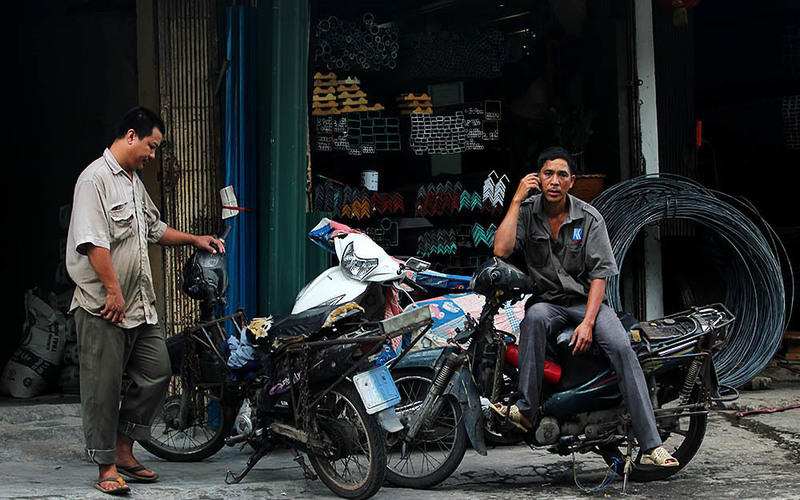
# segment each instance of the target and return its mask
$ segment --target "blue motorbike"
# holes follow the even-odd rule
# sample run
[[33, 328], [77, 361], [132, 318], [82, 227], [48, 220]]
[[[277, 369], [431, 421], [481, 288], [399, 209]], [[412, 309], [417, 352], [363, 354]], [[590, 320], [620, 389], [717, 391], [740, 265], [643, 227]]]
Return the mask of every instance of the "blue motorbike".
[[[735, 318], [721, 303], [699, 307], [652, 321], [638, 323], [629, 316], [623, 318], [647, 380], [658, 428], [665, 445], [680, 463], [679, 467], [657, 467], [641, 463], [642, 452], [637, 446], [615, 374], [607, 357], [597, 346], [584, 355], [573, 356], [568, 345], [573, 331], [565, 329], [549, 347], [539, 419], [534, 429], [525, 433], [488, 408], [493, 403], [513, 404], [517, 397], [516, 338], [496, 328], [494, 318], [505, 303], [535, 294], [535, 285], [522, 271], [495, 257], [479, 268], [471, 280], [471, 289], [487, 298], [478, 318], [467, 317], [464, 326], [445, 347], [426, 350], [405, 350], [390, 366], [402, 399], [395, 408], [405, 428], [389, 436], [387, 447], [387, 480], [402, 487], [431, 488], [455, 472], [469, 443], [480, 455], [487, 455], [486, 440], [495, 443], [527, 442], [534, 450], [544, 450], [561, 455], [595, 452], [627, 480], [647, 481], [665, 479], [687, 465], [697, 452], [704, 437], [709, 411], [720, 402], [736, 399], [736, 391], [719, 385], [711, 355], [725, 344], [727, 330]], [[424, 332], [406, 340], [409, 345], [419, 342]], [[733, 391], [725, 399], [719, 394]]]

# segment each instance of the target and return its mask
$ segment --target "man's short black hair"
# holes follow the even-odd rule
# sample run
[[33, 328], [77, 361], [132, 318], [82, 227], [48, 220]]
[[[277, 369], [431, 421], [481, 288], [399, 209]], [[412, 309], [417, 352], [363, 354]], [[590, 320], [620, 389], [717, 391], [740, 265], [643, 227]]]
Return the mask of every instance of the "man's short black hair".
[[162, 135], [165, 133], [165, 125], [163, 121], [154, 111], [142, 106], [138, 106], [131, 109], [124, 114], [117, 125], [115, 131], [115, 138], [120, 139], [124, 138], [128, 130], [133, 129], [137, 136], [140, 140], [152, 134], [154, 128], [158, 129]]
[[573, 172], [572, 165], [573, 161], [569, 152], [562, 147], [554, 146], [546, 149], [540, 154], [537, 160], [537, 165], [539, 172], [546, 162], [557, 159], [563, 159], [567, 164], [571, 175]]

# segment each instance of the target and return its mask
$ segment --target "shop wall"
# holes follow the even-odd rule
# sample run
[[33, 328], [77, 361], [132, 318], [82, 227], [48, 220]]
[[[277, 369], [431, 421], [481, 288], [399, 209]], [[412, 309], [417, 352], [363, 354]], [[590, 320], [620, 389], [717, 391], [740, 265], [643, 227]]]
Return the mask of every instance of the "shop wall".
[[12, 135], [6, 138], [4, 179], [2, 240], [6, 255], [3, 260], [3, 274], [6, 278], [4, 333], [0, 342], [0, 366], [4, 365], [20, 338], [24, 317], [23, 297], [25, 290], [38, 286], [44, 293], [61, 291], [55, 278], [66, 233], [59, 225], [59, 207], [71, 202], [73, 185], [81, 170], [100, 155], [111, 142], [113, 127], [120, 114], [137, 103], [136, 34], [135, 3], [131, 1], [86, 2], [65, 0], [13, 2], [4, 5], [3, 30], [7, 57], [5, 79], [7, 86], [5, 120]]
[[[697, 118], [703, 121], [704, 141], [698, 153], [698, 170], [708, 185], [748, 200], [757, 208], [766, 221], [776, 229], [792, 260], [795, 283], [800, 281], [800, 227], [792, 201], [797, 197], [797, 184], [789, 180], [800, 165], [800, 132], [797, 125], [800, 102], [800, 3], [790, 0], [772, 0], [755, 4], [741, 0], [732, 0], [723, 6], [701, 3], [695, 10], [694, 22]], [[789, 330], [800, 331], [800, 300], [795, 296], [794, 315], [789, 324]]]
[[[311, 178], [313, 190], [340, 182], [352, 189], [360, 188], [362, 172], [376, 171], [379, 194], [401, 193], [404, 203], [403, 210], [367, 216], [330, 212], [339, 220], [384, 238], [381, 222], [390, 227], [396, 242], [387, 246], [390, 254], [401, 256], [417, 255], [433, 261], [436, 270], [469, 275], [478, 261], [491, 254], [491, 240], [470, 241], [470, 231], [498, 225], [521, 176], [535, 169], [536, 156], [546, 147], [563, 141], [553, 134], [554, 109], [560, 119], [584, 120], [575, 135], [587, 134], [589, 142], [572, 151], [581, 154], [580, 174], [604, 174], [612, 183], [621, 178], [620, 134], [628, 134], [627, 124], [621, 122], [619, 107], [620, 84], [627, 76], [618, 51], [627, 49], [627, 40], [619, 39], [627, 19], [626, 2], [611, 1], [560, 3], [538, 1], [479, 2], [469, 0], [448, 2], [405, 2], [401, 5], [361, 2], [311, 1], [311, 54], [309, 64], [309, 130], [311, 134]], [[367, 114], [398, 119], [397, 147], [375, 152], [365, 150], [357, 154], [331, 145], [336, 141], [321, 131], [319, 117], [314, 115], [314, 87], [327, 88], [317, 77], [333, 71], [340, 82], [348, 76], [358, 80], [356, 90], [365, 94]], [[487, 103], [500, 102], [499, 140], [483, 139], [480, 148], [439, 152], [413, 147], [417, 126], [397, 98], [408, 95], [429, 97], [431, 115], [446, 118], [473, 108], [486, 109]], [[374, 29], [383, 49], [395, 43], [390, 32], [396, 33], [397, 55], [378, 63], [378, 70], [348, 63], [353, 69], [344, 68], [341, 61], [327, 61], [317, 38], [329, 21], [343, 23], [349, 30]], [[428, 213], [417, 204], [420, 189], [460, 183], [464, 191], [477, 192], [493, 172], [504, 179], [505, 196], [497, 206], [481, 210], [460, 210]], [[457, 251], [427, 254], [420, 242], [440, 229], [456, 229], [456, 237], [444, 235], [441, 243], [456, 243]], [[313, 208], [327, 213], [323, 202]], [[381, 111], [373, 111], [375, 103], [382, 105]], [[364, 20], [368, 14], [376, 27]], [[331, 115], [340, 119], [350, 113]], [[324, 196], [315, 190], [311, 197]], [[325, 116], [325, 108], [315, 110]], [[325, 135], [324, 147], [318, 140]]]
[[[776, 0], [755, 4], [741, 0], [726, 2], [702, 2], [689, 11], [689, 25], [675, 27], [670, 11], [659, 4], [653, 5], [658, 87], [660, 159], [662, 171], [684, 175], [708, 187], [748, 201], [776, 231], [795, 269], [794, 280], [798, 277], [797, 268], [800, 261], [800, 228], [790, 201], [796, 196], [794, 183], [781, 180], [800, 164], [800, 147], [797, 143], [797, 110], [787, 107], [787, 98], [799, 99], [800, 79], [800, 4], [787, 0]], [[671, 310], [682, 308], [681, 290], [690, 290], [700, 299], [712, 300], [720, 298], [719, 267], [703, 257], [712, 253], [703, 250], [699, 227], [683, 224], [670, 226], [665, 243], [665, 302], [672, 300]], [[795, 313], [789, 325], [789, 330], [798, 330], [798, 301], [795, 297]], [[696, 122], [701, 121], [702, 141], [698, 149], [696, 142]]]

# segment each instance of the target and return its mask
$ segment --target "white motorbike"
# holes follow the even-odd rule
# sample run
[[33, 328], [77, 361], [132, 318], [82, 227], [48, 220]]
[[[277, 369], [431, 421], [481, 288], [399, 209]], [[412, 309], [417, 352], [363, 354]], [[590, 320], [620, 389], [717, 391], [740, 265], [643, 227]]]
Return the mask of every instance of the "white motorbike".
[[414, 289], [425, 290], [409, 277], [409, 273], [419, 273], [428, 271], [429, 263], [413, 257], [403, 262], [392, 257], [368, 236], [345, 225], [323, 218], [309, 233], [310, 239], [326, 250], [337, 255], [340, 264], [329, 268], [308, 284], [299, 292], [292, 310], [292, 315], [317, 307], [355, 302], [365, 309], [368, 318], [378, 319], [400, 313], [399, 295], [404, 294], [409, 297], [401, 284]]

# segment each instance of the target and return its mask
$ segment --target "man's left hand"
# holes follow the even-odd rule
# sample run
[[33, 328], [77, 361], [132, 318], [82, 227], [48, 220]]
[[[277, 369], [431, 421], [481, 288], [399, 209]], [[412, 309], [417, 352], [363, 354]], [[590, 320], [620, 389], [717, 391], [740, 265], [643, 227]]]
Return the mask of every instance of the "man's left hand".
[[205, 250], [211, 253], [225, 253], [224, 240], [216, 238], [212, 236], [208, 235], [203, 235], [195, 237], [194, 246], [199, 249]]
[[572, 354], [575, 355], [582, 354], [588, 351], [592, 343], [593, 331], [593, 327], [582, 321], [575, 329], [569, 345], [574, 346]]

